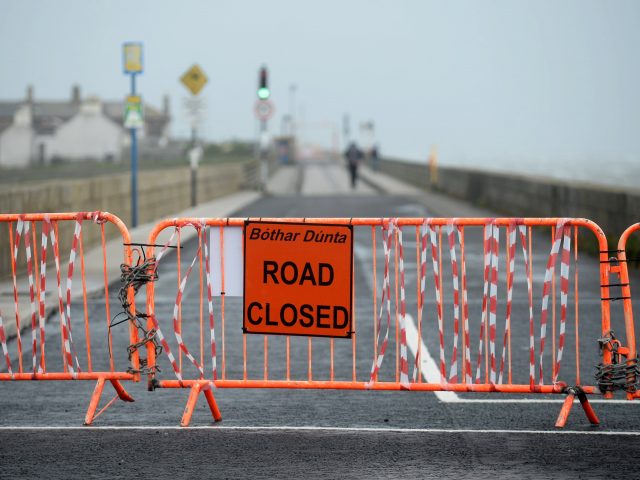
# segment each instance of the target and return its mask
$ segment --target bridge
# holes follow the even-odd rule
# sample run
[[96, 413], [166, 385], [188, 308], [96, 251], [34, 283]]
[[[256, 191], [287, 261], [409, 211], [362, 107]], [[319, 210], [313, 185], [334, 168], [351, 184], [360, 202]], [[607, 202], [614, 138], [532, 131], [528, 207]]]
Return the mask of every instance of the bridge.
[[[216, 389], [215, 396], [224, 421], [214, 424], [205, 401], [193, 410], [189, 431], [176, 426], [187, 395], [181, 388], [145, 392], [145, 382], [125, 385], [135, 404], [116, 403], [88, 428], [77, 425], [93, 386], [90, 382], [7, 382], [0, 389], [3, 476], [36, 475], [40, 468], [23, 460], [34, 454], [52, 478], [73, 474], [88, 475], [98, 466], [103, 475], [144, 465], [144, 474], [163, 474], [161, 463], [145, 461], [157, 455], [182, 465], [184, 475], [202, 475], [202, 458], [219, 476], [281, 476], [294, 471], [295, 475], [360, 477], [383, 476], [405, 477], [431, 475], [526, 476], [540, 473], [562, 476], [605, 476], [614, 462], [621, 471], [634, 468], [632, 452], [640, 437], [640, 427], [634, 414], [639, 404], [622, 399], [590, 399], [602, 423], [596, 429], [575, 412], [563, 431], [552, 428], [565, 397], [556, 395], [499, 395], [459, 391], [415, 392], [284, 389]], [[433, 190], [426, 190], [365, 166], [354, 189], [344, 164], [327, 159], [280, 167], [269, 181], [265, 194], [243, 190], [173, 215], [177, 217], [338, 218], [494, 218], [500, 214]], [[267, 358], [267, 342], [260, 336], [248, 339], [245, 353], [242, 349], [242, 306], [239, 298], [227, 297], [224, 362], [219, 367], [220, 380], [237, 378], [250, 377], [307, 379], [307, 375], [342, 378], [367, 378], [372, 366], [371, 345], [377, 344], [372, 324], [378, 313], [370, 298], [380, 298], [385, 257], [372, 258], [370, 231], [355, 230], [354, 246], [357, 334], [352, 346], [331, 341], [331, 356], [326, 355], [329, 339], [316, 339], [311, 361], [311, 340], [271, 338], [268, 345], [269, 366], [254, 358]], [[568, 339], [562, 371], [589, 384], [599, 357], [597, 339], [601, 337], [599, 266], [598, 257], [580, 255], [580, 337], [585, 353], [579, 364]], [[427, 295], [424, 318], [413, 306], [405, 317], [409, 359], [417, 358], [414, 382], [438, 383], [440, 379], [439, 353], [444, 346], [438, 339], [434, 310], [437, 299]], [[529, 320], [525, 272], [518, 257], [509, 346], [504, 374], [526, 384], [529, 371]], [[184, 234], [180, 250], [169, 252], [160, 267], [155, 285], [155, 308], [166, 335], [176, 299], [176, 283], [199, 254], [196, 237]], [[465, 243], [469, 317], [480, 318], [483, 283], [483, 238], [468, 232]], [[407, 303], [417, 302], [415, 290], [420, 283], [416, 229], [405, 228], [403, 280], [412, 290], [407, 293]], [[441, 272], [445, 314], [446, 378], [450, 378], [453, 335], [451, 279]], [[201, 284], [193, 280], [183, 290], [182, 321], [198, 317]], [[381, 380], [398, 374], [399, 343], [396, 335], [379, 372]], [[548, 257], [547, 243], [532, 255], [532, 276], [541, 281]], [[58, 329], [52, 321], [46, 331], [50, 359], [62, 355]], [[196, 351], [202, 337], [198, 329], [184, 325], [181, 340]], [[472, 371], [461, 365], [458, 373], [475, 377], [477, 330], [472, 320]], [[113, 345], [127, 344], [128, 331], [125, 324], [112, 327]], [[158, 356], [159, 378], [172, 379], [172, 365], [164, 354]], [[109, 343], [94, 337], [93, 357], [109, 358]], [[131, 229], [133, 242], [145, 242], [153, 223]], [[88, 298], [89, 317], [104, 319], [95, 296]], [[87, 284], [100, 284], [101, 268], [86, 268]], [[444, 270], [450, 269], [445, 229], [440, 245]], [[554, 323], [553, 344], [547, 351], [546, 362], [559, 346]], [[577, 337], [572, 316], [567, 328], [567, 339]], [[532, 233], [533, 243], [548, 241], [547, 233]], [[82, 315], [82, 302], [72, 303], [72, 316]], [[114, 256], [122, 249], [117, 240], [108, 246]], [[109, 292], [114, 305], [118, 303], [116, 282]], [[292, 359], [285, 374], [285, 349]], [[24, 364], [30, 365], [30, 351], [24, 350]], [[15, 337], [9, 341], [9, 351], [16, 351]], [[181, 367], [188, 368], [188, 360], [180, 354]]]

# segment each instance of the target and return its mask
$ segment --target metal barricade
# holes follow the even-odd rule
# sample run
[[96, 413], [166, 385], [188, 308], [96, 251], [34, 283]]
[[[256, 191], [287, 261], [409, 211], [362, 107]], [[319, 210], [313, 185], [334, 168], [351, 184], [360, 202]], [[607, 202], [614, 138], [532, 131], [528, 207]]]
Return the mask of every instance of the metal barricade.
[[[117, 242], [118, 258], [124, 249], [124, 265], [131, 265], [132, 255], [129, 232], [123, 222], [117, 216], [104, 212], [62, 213], [0, 214], [0, 253], [11, 270], [0, 272], [0, 281], [6, 290], [5, 297], [13, 300], [13, 312], [0, 311], [0, 335], [5, 365], [0, 374], [0, 381], [92, 380], [97, 382], [85, 419], [85, 424], [89, 424], [118, 398], [125, 401], [133, 401], [120, 382], [126, 380], [139, 381], [139, 355], [137, 350], [132, 351], [126, 366], [116, 364], [117, 352], [126, 352], [126, 346], [138, 344], [138, 330], [131, 324], [128, 332], [114, 338], [112, 327], [119, 311], [110, 297], [110, 285], [119, 279], [120, 271], [109, 277], [108, 266], [112, 259], [107, 257], [107, 237], [118, 236], [122, 239]], [[117, 395], [96, 415], [105, 382], [110, 382]], [[133, 289], [126, 287], [119, 295], [126, 299], [129, 312], [135, 314]], [[89, 242], [98, 245], [87, 260], [84, 256]]]
[[[576, 395], [592, 423], [599, 423], [585, 396], [600, 393], [602, 387], [583, 378], [591, 365], [580, 360], [585, 356], [605, 367], [612, 364], [612, 352], [604, 347], [599, 355], [596, 340], [611, 331], [608, 257], [606, 239], [601, 229], [590, 220], [573, 218], [301, 218], [297, 219], [182, 218], [158, 222], [148, 238], [147, 259], [152, 259], [161, 282], [168, 278], [175, 288], [152, 281], [147, 284], [146, 299], [149, 330], [156, 341], [148, 344], [149, 388], [191, 388], [181, 425], [188, 426], [200, 391], [204, 393], [215, 421], [222, 419], [213, 394], [213, 388], [259, 388], [448, 391], [460, 393], [567, 394], [556, 426], [563, 427]], [[242, 233], [233, 237], [242, 241], [246, 221], [352, 225], [354, 232], [353, 334], [350, 339], [251, 335], [242, 332], [242, 301], [225, 293], [225, 232], [234, 228]], [[600, 263], [578, 253], [581, 235], [594, 235], [601, 252]], [[196, 242], [184, 242], [183, 235], [190, 230]], [[161, 378], [161, 371], [173, 371], [175, 379]], [[580, 336], [589, 338], [588, 348], [581, 349]], [[211, 267], [215, 258], [220, 270]], [[429, 351], [437, 352], [432, 360]], [[606, 399], [613, 393], [604, 391]]]

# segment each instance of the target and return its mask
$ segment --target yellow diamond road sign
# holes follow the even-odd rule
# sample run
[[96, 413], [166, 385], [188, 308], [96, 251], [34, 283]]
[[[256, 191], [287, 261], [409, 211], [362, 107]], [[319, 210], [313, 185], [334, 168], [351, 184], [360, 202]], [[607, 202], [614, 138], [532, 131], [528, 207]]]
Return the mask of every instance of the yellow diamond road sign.
[[180, 79], [185, 86], [193, 95], [197, 95], [202, 89], [208, 81], [207, 77], [203, 70], [196, 64], [195, 64], [185, 72]]

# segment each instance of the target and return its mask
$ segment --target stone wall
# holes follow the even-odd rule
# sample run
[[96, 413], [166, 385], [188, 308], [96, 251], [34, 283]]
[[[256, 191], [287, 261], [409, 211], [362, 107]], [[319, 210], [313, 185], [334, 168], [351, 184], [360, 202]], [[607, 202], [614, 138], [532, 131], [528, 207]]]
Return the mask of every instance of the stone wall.
[[[549, 217], [583, 217], [594, 221], [602, 228], [609, 239], [610, 248], [615, 248], [617, 240], [626, 227], [640, 221], [640, 191], [634, 191], [559, 181], [554, 179], [502, 174], [477, 170], [446, 167], [439, 167], [437, 177], [432, 184], [426, 163], [421, 164], [386, 159], [380, 162], [380, 170], [399, 179], [423, 188], [430, 188], [470, 202], [476, 205], [487, 208], [508, 216]], [[634, 240], [630, 250], [637, 250], [637, 245]]]
[[[127, 226], [131, 226], [130, 174], [115, 174], [78, 179], [41, 181], [19, 185], [0, 184], [0, 213], [66, 212], [83, 211], [107, 211], [120, 217]], [[187, 166], [140, 172], [138, 183], [138, 219], [141, 224], [162, 218], [190, 207], [190, 171]], [[198, 173], [198, 204], [232, 193], [242, 188], [255, 188], [257, 184], [257, 163], [252, 160], [200, 166]], [[6, 278], [10, 273], [10, 262], [8, 228], [0, 223], [0, 246], [7, 251], [0, 251], [0, 278]], [[59, 237], [61, 244], [60, 252], [68, 252], [70, 240], [73, 234], [71, 222], [67, 225], [60, 225]], [[83, 242], [85, 248], [100, 241], [100, 229], [87, 226], [83, 230]], [[109, 237], [117, 234], [116, 229], [109, 227], [105, 233]], [[39, 232], [36, 245], [40, 244]], [[23, 246], [20, 255], [24, 255]]]

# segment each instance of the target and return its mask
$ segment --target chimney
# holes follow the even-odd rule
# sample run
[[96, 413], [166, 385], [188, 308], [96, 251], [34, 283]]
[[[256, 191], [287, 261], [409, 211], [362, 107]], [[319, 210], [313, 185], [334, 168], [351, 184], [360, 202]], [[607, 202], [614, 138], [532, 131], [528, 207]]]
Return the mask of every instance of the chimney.
[[168, 95], [164, 95], [163, 98], [163, 114], [168, 117], [170, 116], [170, 99]]
[[28, 85], [26, 91], [26, 102], [29, 103], [33, 103], [34, 95], [34, 90], [33, 85]]
[[80, 86], [76, 84], [72, 86], [72, 93], [71, 97], [72, 103], [77, 104], [81, 103], [81, 99]]

